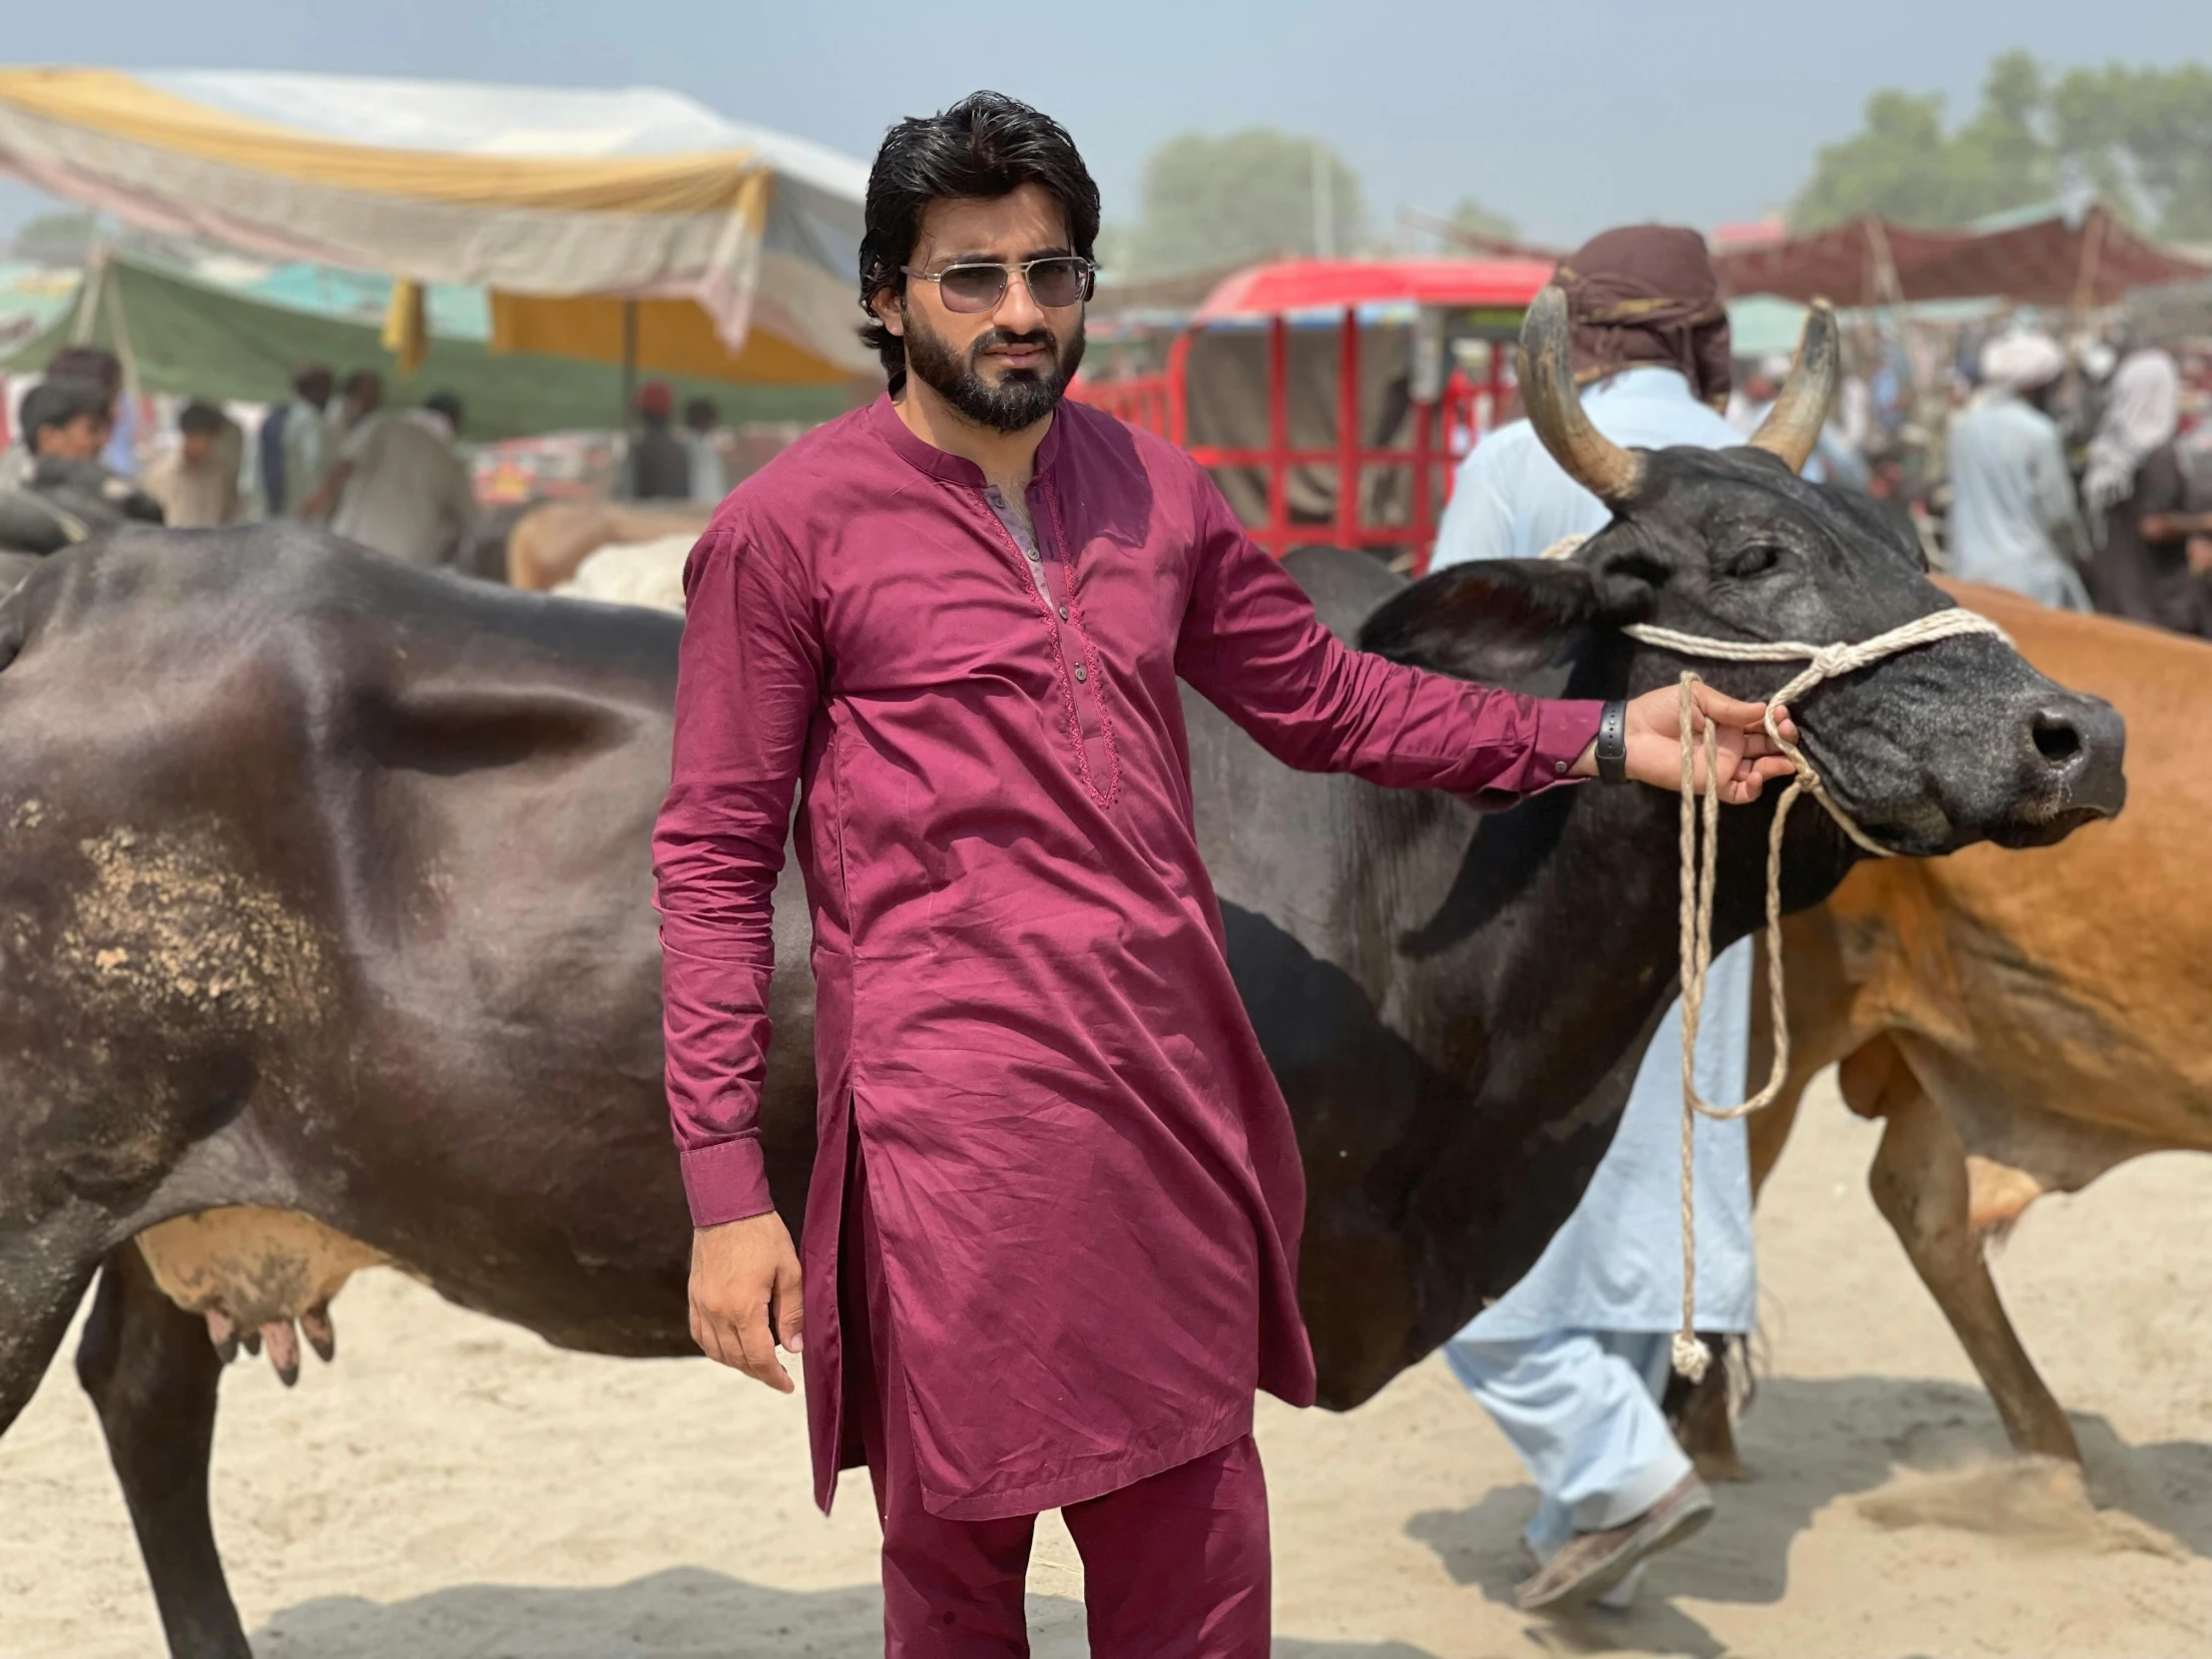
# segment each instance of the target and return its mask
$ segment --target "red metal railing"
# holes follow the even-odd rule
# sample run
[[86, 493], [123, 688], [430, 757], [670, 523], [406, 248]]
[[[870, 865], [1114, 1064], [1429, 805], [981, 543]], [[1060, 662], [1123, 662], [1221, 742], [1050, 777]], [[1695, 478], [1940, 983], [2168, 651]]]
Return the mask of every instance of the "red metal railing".
[[[1425, 571], [1457, 462], [1496, 421], [1510, 387], [1503, 374], [1504, 351], [1492, 347], [1488, 372], [1480, 383], [1455, 368], [1437, 400], [1412, 405], [1410, 442], [1403, 448], [1375, 448], [1362, 443], [1362, 343], [1357, 311], [1348, 308], [1341, 318], [1334, 447], [1294, 448], [1289, 437], [1289, 324], [1281, 314], [1270, 319], [1267, 355], [1268, 439], [1263, 447], [1189, 443], [1186, 377], [1193, 334], [1188, 330], [1176, 335], [1164, 370], [1077, 385], [1074, 395], [1136, 426], [1170, 440], [1208, 468], [1247, 468], [1262, 471], [1266, 484], [1266, 519], [1248, 527], [1259, 544], [1278, 559], [1297, 546], [1319, 545], [1409, 551], [1414, 572]], [[1289, 504], [1291, 470], [1297, 467], [1332, 467], [1336, 473], [1335, 516], [1328, 523], [1294, 522]], [[1410, 471], [1409, 507], [1405, 523], [1372, 524], [1364, 522], [1365, 479], [1372, 468]]]

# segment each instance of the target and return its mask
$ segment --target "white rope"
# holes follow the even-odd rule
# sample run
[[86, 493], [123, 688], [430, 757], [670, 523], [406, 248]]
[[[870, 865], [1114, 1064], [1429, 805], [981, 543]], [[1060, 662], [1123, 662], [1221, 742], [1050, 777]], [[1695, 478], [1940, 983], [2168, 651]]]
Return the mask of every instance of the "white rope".
[[[1706, 1102], [1696, 1089], [1695, 1052], [1712, 953], [1711, 935], [1719, 819], [1717, 730], [1709, 720], [1702, 731], [1707, 789], [1700, 805], [1695, 768], [1698, 746], [1694, 672], [1683, 672], [1679, 685], [1681, 895], [1679, 909], [1681, 1000], [1683, 1314], [1672, 1344], [1673, 1368], [1693, 1383], [1703, 1379], [1710, 1360], [1695, 1334], [1694, 1123], [1699, 1114], [1718, 1120], [1738, 1119], [1771, 1104], [1784, 1086], [1790, 1060], [1781, 924], [1781, 858], [1790, 810], [1804, 794], [1816, 799], [1853, 842], [1877, 857], [1896, 855], [1867, 834], [1829, 793], [1801, 748], [1780, 735], [1775, 713], [1825, 681], [1942, 639], [1977, 634], [2012, 643], [1998, 624], [1960, 607], [1931, 613], [1859, 643], [1819, 646], [1798, 642], [1742, 642], [1695, 635], [1651, 625], [1630, 625], [1622, 631], [1640, 643], [1691, 657], [1722, 661], [1809, 663], [1767, 700], [1765, 731], [1792, 764], [1796, 774], [1780, 799], [1769, 830], [1765, 926], [1774, 1053], [1769, 1079], [1755, 1095], [1727, 1108]], [[1585, 538], [1572, 536], [1544, 550], [1543, 559], [1570, 557]]]

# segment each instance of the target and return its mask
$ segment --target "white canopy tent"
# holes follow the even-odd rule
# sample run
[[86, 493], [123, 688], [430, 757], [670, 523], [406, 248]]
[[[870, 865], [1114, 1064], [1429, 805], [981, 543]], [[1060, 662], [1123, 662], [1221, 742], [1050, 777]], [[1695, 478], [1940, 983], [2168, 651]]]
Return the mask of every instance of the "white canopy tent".
[[836, 380], [872, 366], [856, 337], [853, 285], [866, 169], [808, 142], [733, 122], [667, 90], [575, 91], [297, 74], [0, 68], [0, 170], [140, 227], [223, 243], [252, 255], [384, 272], [401, 278], [389, 334], [403, 356], [419, 327], [420, 283], [475, 283], [491, 290], [494, 346], [605, 360], [629, 357], [648, 369], [794, 383]]

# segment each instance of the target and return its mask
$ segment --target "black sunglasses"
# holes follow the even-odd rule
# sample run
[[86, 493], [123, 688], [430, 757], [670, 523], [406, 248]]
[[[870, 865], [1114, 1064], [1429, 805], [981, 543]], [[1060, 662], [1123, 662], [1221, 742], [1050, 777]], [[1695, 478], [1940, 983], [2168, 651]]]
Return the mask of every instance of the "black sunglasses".
[[1018, 270], [1034, 301], [1042, 308], [1062, 308], [1089, 300], [1094, 290], [1096, 264], [1078, 256], [1050, 256], [1009, 265], [994, 263], [955, 264], [935, 274], [908, 267], [899, 268], [910, 278], [937, 282], [945, 307], [952, 312], [975, 313], [994, 310], [1004, 298], [1013, 273]]

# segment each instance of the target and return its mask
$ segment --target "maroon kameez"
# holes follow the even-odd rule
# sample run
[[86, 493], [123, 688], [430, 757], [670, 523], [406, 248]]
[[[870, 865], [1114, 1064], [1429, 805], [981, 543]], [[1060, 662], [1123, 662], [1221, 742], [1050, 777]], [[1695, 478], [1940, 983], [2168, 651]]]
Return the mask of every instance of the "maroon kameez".
[[805, 1232], [807, 1386], [819, 1501], [828, 1506], [843, 1445], [836, 1258], [849, 1133], [861, 1142], [918, 1476], [929, 1511], [953, 1520], [1022, 1515], [1094, 1498], [1231, 1444], [1249, 1432], [1255, 1388], [1310, 1404], [1315, 1374], [1294, 1291], [1305, 1190], [1290, 1118], [1231, 980], [1219, 908], [1198, 852], [1177, 678], [1189, 681], [1288, 766], [1353, 772], [1383, 785], [1512, 796], [1551, 785], [1595, 735], [1597, 704], [1537, 702], [1392, 665], [1335, 641], [1295, 582], [1251, 543], [1206, 475], [1180, 451], [1089, 409], [1064, 403], [1038, 453], [1028, 505], [1061, 587], [1041, 589], [970, 464], [916, 438], [885, 398], [806, 437], [729, 498], [690, 558], [671, 791], [654, 840], [663, 920], [668, 1089], [695, 1221], [708, 1226], [770, 1209], [758, 1130], [773, 949], [769, 907], [798, 786], [797, 842], [814, 922], [820, 1143]]

